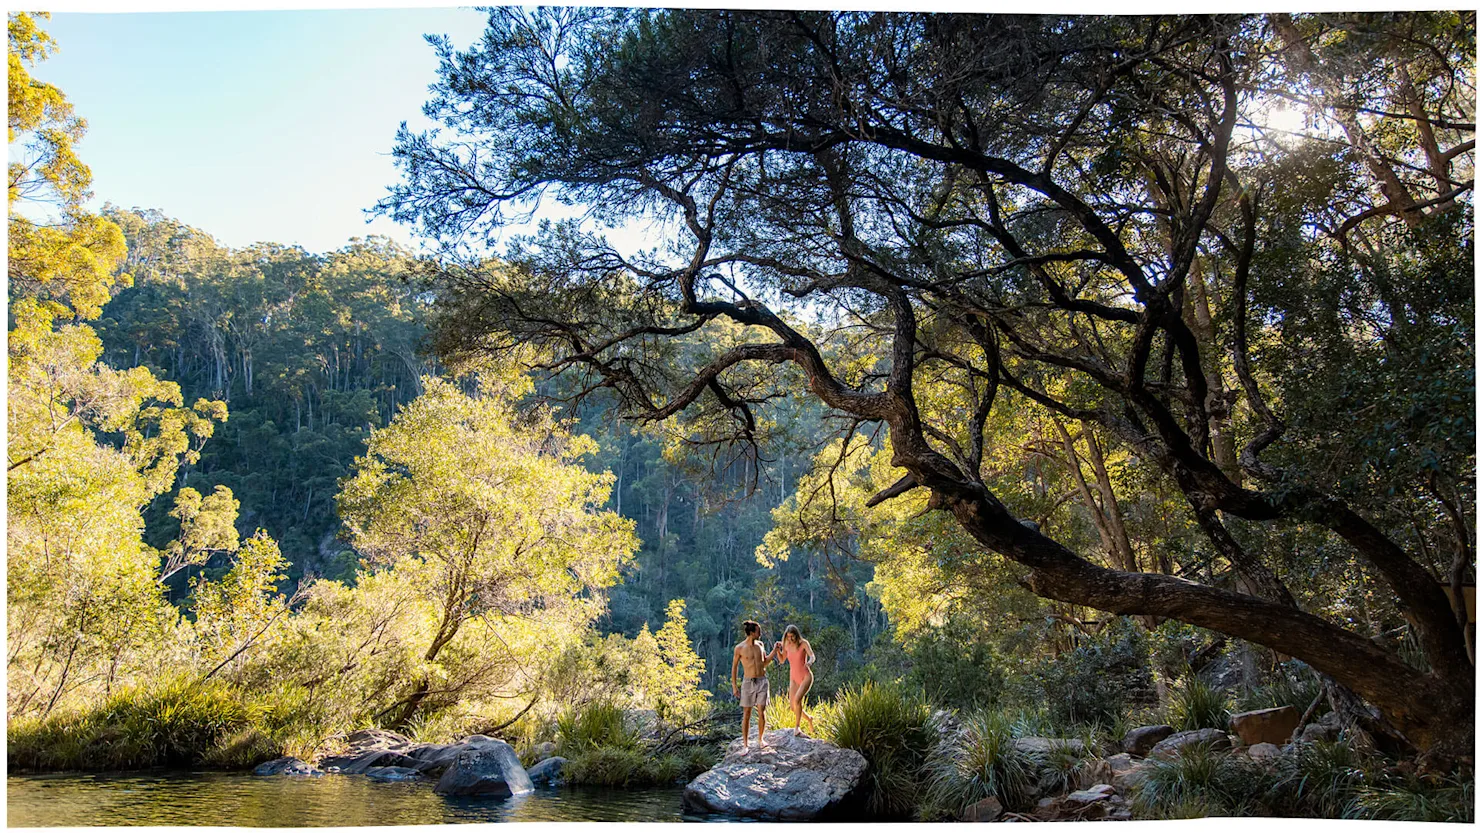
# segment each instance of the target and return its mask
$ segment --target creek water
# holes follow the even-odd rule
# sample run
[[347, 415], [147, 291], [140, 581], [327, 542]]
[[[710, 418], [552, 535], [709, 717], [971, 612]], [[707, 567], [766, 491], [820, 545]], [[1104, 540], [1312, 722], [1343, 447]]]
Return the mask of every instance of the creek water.
[[359, 776], [289, 777], [256, 777], [237, 773], [152, 771], [111, 774], [12, 775], [6, 780], [9, 827], [161, 825], [262, 826], [268, 827], [401, 825], [541, 821], [663, 822], [729, 820], [681, 812], [681, 788], [629, 789], [562, 787], [505, 799], [449, 798], [433, 794], [430, 782], [383, 783]]

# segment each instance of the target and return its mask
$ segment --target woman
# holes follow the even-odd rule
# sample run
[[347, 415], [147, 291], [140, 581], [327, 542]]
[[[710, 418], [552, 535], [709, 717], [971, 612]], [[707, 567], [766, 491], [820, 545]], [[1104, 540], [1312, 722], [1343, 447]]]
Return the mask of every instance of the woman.
[[795, 727], [800, 735], [800, 724], [803, 718], [808, 724], [808, 732], [815, 734], [815, 728], [812, 717], [804, 712], [805, 699], [814, 681], [811, 665], [815, 662], [815, 655], [808, 641], [801, 637], [799, 629], [794, 625], [788, 625], [784, 632], [783, 640], [775, 645], [772, 655], [776, 662], [786, 662], [790, 671], [790, 683], [788, 699], [795, 718]]

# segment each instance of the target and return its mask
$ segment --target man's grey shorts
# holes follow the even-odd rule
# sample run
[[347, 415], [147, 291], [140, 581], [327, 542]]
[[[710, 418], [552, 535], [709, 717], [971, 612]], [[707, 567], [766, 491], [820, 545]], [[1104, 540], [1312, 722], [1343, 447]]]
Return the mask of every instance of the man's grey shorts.
[[756, 707], [765, 708], [768, 702], [769, 694], [769, 680], [765, 677], [746, 678], [742, 681], [739, 698], [741, 707], [746, 708]]

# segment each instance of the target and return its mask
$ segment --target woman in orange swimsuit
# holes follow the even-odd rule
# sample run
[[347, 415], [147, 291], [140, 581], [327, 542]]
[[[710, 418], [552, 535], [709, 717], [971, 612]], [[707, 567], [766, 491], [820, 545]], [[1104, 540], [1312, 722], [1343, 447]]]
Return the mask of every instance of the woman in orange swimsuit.
[[772, 656], [779, 662], [786, 662], [789, 667], [790, 679], [788, 699], [795, 718], [795, 728], [800, 732], [801, 721], [805, 719], [808, 725], [808, 732], [815, 734], [815, 728], [812, 717], [804, 712], [805, 700], [814, 680], [811, 666], [816, 657], [808, 641], [801, 637], [799, 629], [794, 625], [790, 625], [785, 629], [783, 640], [775, 645]]

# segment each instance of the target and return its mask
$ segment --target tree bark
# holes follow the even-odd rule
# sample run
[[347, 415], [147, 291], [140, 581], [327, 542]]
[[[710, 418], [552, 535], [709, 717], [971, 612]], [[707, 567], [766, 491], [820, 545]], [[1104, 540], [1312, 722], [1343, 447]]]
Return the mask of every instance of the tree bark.
[[1152, 573], [1129, 573], [1094, 566], [1054, 541], [1022, 525], [988, 495], [941, 494], [942, 502], [967, 532], [984, 545], [1031, 569], [1027, 584], [1037, 595], [1127, 615], [1156, 614], [1237, 637], [1299, 658], [1375, 705], [1417, 748], [1466, 757], [1472, 755], [1474, 681], [1420, 673], [1368, 639], [1283, 604]]

